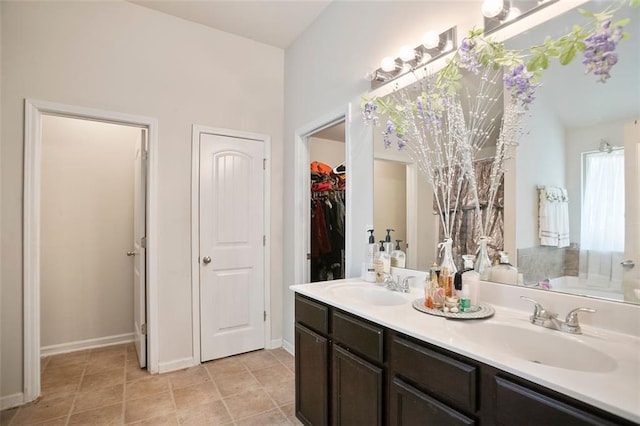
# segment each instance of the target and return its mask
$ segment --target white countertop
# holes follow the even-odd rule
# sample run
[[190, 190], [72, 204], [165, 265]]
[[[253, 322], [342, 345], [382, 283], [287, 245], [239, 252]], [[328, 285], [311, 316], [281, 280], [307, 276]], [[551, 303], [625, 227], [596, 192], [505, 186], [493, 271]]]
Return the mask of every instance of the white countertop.
[[[406, 304], [391, 306], [372, 305], [352, 298], [341, 297], [333, 290], [338, 286], [364, 283], [361, 279], [349, 279], [307, 284], [294, 285], [289, 287], [294, 291], [420, 340], [433, 344], [508, 372], [640, 424], [640, 337], [583, 325], [583, 335], [573, 335], [543, 328], [529, 323], [530, 312], [506, 308], [483, 298], [482, 302], [489, 302], [495, 309], [495, 315], [488, 319], [464, 321], [452, 320], [419, 312], [411, 306], [411, 301], [424, 296], [421, 288], [413, 288], [410, 294], [395, 293], [407, 298]], [[570, 339], [605, 353], [615, 360], [617, 367], [611, 371], [603, 372], [579, 371], [538, 364], [503, 352], [489, 342], [480, 344], [465, 339], [459, 331], [468, 333], [471, 327], [480, 331], [497, 324], [507, 324], [519, 327], [532, 327], [543, 333], [560, 333], [563, 338]], [[574, 353], [574, 357], [580, 357], [580, 353]], [[376, 284], [366, 283], [374, 288]]]

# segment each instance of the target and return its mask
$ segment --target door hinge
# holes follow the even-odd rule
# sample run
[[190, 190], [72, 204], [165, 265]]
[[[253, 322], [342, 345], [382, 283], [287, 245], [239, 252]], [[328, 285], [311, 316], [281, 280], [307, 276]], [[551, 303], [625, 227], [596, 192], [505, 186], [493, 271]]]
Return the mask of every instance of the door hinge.
[[147, 333], [147, 324], [145, 323], [144, 322], [141, 326], [141, 334], [146, 335]]
[[142, 158], [143, 160], [147, 160], [148, 158], [148, 151], [145, 149], [146, 150], [142, 151]]
[[266, 246], [266, 235], [263, 235], [263, 247]]
[[141, 247], [146, 249], [146, 237], [142, 237], [140, 243]]
[[266, 166], [267, 160], [266, 158], [263, 158], [263, 170], [266, 170]]
[[263, 311], [263, 321], [266, 322], [267, 316], [267, 315], [266, 311]]
[[311, 260], [311, 253], [307, 253], [306, 256], [306, 260]]

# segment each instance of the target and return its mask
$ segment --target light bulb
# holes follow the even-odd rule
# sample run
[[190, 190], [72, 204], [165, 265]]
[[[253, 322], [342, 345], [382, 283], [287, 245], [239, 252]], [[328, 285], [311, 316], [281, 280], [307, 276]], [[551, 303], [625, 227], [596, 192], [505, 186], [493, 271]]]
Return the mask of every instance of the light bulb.
[[404, 62], [408, 62], [414, 60], [415, 58], [415, 51], [411, 46], [407, 45], [403, 45], [400, 49], [399, 54], [400, 59]]
[[439, 34], [437, 32], [433, 31], [428, 31], [430, 32], [425, 33], [423, 37], [422, 42], [425, 48], [428, 49], [433, 49], [437, 47], [438, 47], [440, 40]]
[[504, 0], [484, 0], [482, 6], [482, 15], [488, 18], [493, 18], [499, 15], [503, 10], [504, 4]]
[[381, 62], [380, 66], [383, 71], [388, 72], [394, 71], [396, 68], [396, 64], [394, 59], [390, 57], [384, 57]]
[[425, 52], [422, 57], [421, 59], [421, 63], [424, 64], [425, 64], [431, 60], [432, 58], [432, 57], [429, 53]]

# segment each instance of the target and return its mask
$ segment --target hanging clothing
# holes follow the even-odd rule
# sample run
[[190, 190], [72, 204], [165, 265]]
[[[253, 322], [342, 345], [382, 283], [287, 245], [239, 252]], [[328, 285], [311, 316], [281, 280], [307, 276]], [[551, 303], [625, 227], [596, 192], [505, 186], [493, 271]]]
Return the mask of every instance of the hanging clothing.
[[346, 176], [343, 172], [339, 175], [334, 173], [332, 168], [323, 163], [315, 161], [310, 164], [311, 188], [311, 282], [344, 278], [345, 254], [345, 218], [344, 191], [346, 184]]

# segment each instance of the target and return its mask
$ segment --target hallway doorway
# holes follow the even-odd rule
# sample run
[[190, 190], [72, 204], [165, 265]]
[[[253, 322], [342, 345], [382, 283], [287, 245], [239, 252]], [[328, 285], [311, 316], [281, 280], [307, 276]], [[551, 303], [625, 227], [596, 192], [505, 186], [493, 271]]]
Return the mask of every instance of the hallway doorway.
[[[41, 393], [40, 356], [106, 346], [138, 340], [140, 367], [148, 362], [149, 372], [157, 372], [156, 330], [145, 337], [147, 324], [153, 324], [156, 314], [156, 252], [154, 235], [156, 216], [156, 169], [154, 157], [157, 124], [155, 119], [45, 102], [27, 100], [25, 106], [24, 281], [24, 403], [36, 399]], [[139, 285], [135, 294], [135, 275]], [[150, 350], [144, 351], [148, 340]]]

